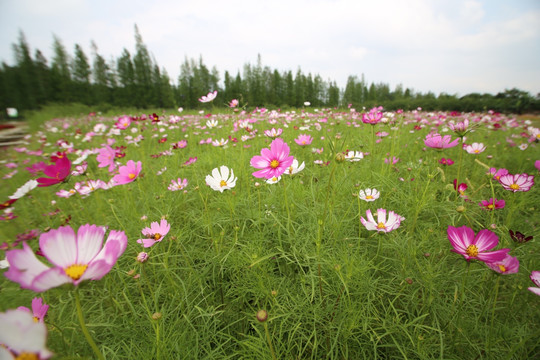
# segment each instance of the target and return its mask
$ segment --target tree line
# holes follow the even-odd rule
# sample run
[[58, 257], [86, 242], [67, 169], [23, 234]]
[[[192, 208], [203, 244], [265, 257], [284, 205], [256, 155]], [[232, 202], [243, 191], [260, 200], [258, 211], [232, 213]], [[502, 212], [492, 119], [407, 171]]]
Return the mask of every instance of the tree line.
[[177, 108], [196, 109], [202, 106], [198, 99], [210, 91], [218, 90], [218, 96], [214, 102], [217, 106], [225, 106], [231, 99], [239, 99], [242, 105], [278, 108], [298, 108], [308, 102], [314, 107], [341, 107], [352, 106], [356, 108], [381, 106], [389, 110], [422, 108], [428, 110], [484, 111], [489, 110], [508, 113], [540, 112], [540, 94], [533, 96], [519, 89], [507, 89], [495, 95], [474, 93], [463, 96], [442, 93], [437, 96], [433, 92], [422, 93], [398, 84], [393, 91], [387, 83], [366, 83], [364, 76], [349, 76], [345, 88], [339, 88], [335, 81], [322, 79], [319, 74], [304, 74], [299, 67], [296, 72], [276, 70], [262, 64], [260, 54], [255, 65], [247, 63], [235, 75], [225, 71], [222, 80], [216, 67], [208, 68], [200, 56], [198, 60], [186, 58], [180, 66], [180, 74], [175, 84], [164, 69], [160, 67], [147, 48], [138, 29], [135, 24], [135, 51], [131, 54], [125, 47], [118, 58], [107, 60], [100, 54], [96, 43], [91, 44], [91, 57], [87, 56], [80, 45], [76, 44], [71, 56], [58, 37], [53, 36], [53, 57], [50, 64], [41, 51], [36, 49], [33, 55], [23, 33], [19, 34], [18, 42], [13, 45], [15, 64], [10, 66], [3, 62], [0, 68], [0, 108], [36, 109], [48, 103], [71, 103], [75, 102], [102, 108], [115, 106], [143, 108]]

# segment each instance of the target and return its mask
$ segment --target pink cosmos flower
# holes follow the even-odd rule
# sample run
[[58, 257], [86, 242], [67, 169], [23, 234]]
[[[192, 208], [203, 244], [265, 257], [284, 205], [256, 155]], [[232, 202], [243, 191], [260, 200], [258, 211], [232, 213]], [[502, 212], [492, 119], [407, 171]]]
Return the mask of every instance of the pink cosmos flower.
[[519, 269], [519, 262], [517, 258], [513, 257], [506, 253], [506, 257], [500, 261], [490, 262], [486, 262], [486, 265], [493, 270], [499, 273], [504, 274], [510, 274], [517, 273]]
[[145, 248], [153, 246], [157, 242], [162, 241], [165, 236], [169, 232], [170, 228], [170, 224], [164, 219], [162, 219], [159, 224], [156, 222], [152, 222], [150, 227], [147, 227], [142, 230], [142, 234], [146, 236], [146, 238], [137, 240], [138, 243], [142, 244]]
[[49, 305], [43, 303], [43, 299], [37, 297], [32, 300], [32, 306], [31, 304], [32, 310], [30, 311], [31, 310], [26, 307], [22, 306], [18, 307], [19, 310], [25, 311], [32, 314], [35, 322], [44, 322], [44, 318], [49, 308]]
[[217, 96], [217, 89], [216, 91], [208, 93], [206, 96], [203, 96], [200, 98], [199, 99], [200, 102], [204, 103], [213, 101]]
[[188, 166], [196, 162], [197, 161], [197, 157], [191, 157], [182, 165], [184, 166]]
[[122, 130], [127, 128], [130, 126], [131, 122], [131, 118], [128, 116], [124, 115], [119, 118], [118, 119], [115, 125], [116, 127], [117, 128]]
[[467, 145], [465, 148], [466, 151], [470, 154], [478, 154], [482, 152], [486, 149], [486, 146], [482, 143], [476, 143], [476, 142], [471, 145]]
[[366, 113], [362, 114], [362, 122], [365, 123], [369, 124], [374, 125], [378, 123], [382, 120], [383, 116], [383, 113], [378, 111], [377, 112], [378, 108], [372, 108], [369, 113]]
[[283, 133], [283, 129], [279, 128], [277, 130], [274, 128], [273, 128], [269, 130], [264, 130], [264, 134], [269, 137], [274, 139], [278, 137]]
[[510, 250], [507, 248], [489, 252], [488, 251], [498, 245], [498, 237], [492, 232], [486, 229], [480, 230], [476, 236], [473, 230], [466, 226], [464, 226], [457, 228], [450, 225], [447, 230], [448, 238], [451, 244], [455, 248], [450, 251], [463, 255], [467, 261], [474, 259], [488, 263], [502, 261], [506, 256]]
[[455, 132], [457, 136], [463, 137], [468, 131], [469, 121], [470, 120], [466, 119], [462, 122], [455, 123], [449, 123], [449, 126], [451, 130]]
[[99, 153], [96, 158], [99, 163], [98, 166], [99, 168], [108, 166], [108, 171], [110, 172], [114, 171], [115, 166], [116, 151], [113, 149], [108, 145], [107, 145], [103, 148], [99, 149]]
[[37, 179], [38, 184], [39, 183], [38, 187], [42, 187], [49, 186], [63, 182], [71, 172], [71, 163], [67, 156], [59, 157], [54, 164], [46, 166], [42, 172], [49, 177], [42, 177]]
[[540, 160], [536, 160], [534, 165], [537, 170], [540, 171]]
[[508, 170], [503, 168], [499, 169], [494, 168], [490, 168], [488, 172], [485, 174], [492, 175], [493, 177], [493, 179], [499, 181], [500, 177], [508, 174]]
[[141, 171], [142, 169], [142, 165], [141, 161], [134, 162], [133, 160], [129, 160], [125, 166], [119, 166], [119, 174], [115, 175], [113, 179], [116, 185], [121, 185], [129, 183], [135, 180]]
[[[392, 158], [392, 163], [393, 165], [400, 161], [400, 158], [398, 158], [394, 156]], [[385, 164], [386, 164], [390, 163], [390, 159], [389, 158], [385, 158], [384, 160]]]
[[514, 192], [521, 191], [525, 192], [529, 191], [534, 184], [534, 176], [530, 175], [523, 173], [525, 174], [515, 174], [517, 175], [508, 174], [501, 176], [499, 180], [500, 184], [502, 185], [504, 189], [509, 190]]
[[439, 163], [443, 165], [447, 165], [450, 166], [454, 164], [454, 161], [452, 159], [448, 158], [447, 159], [445, 158], [441, 158], [439, 161]]
[[540, 271], [532, 271], [530, 277], [530, 278], [537, 287], [530, 287], [527, 289], [539, 296], [540, 296]]
[[10, 250], [5, 253], [10, 266], [9, 270], [4, 274], [9, 280], [19, 283], [22, 288], [40, 292], [68, 283], [76, 286], [84, 280], [99, 280], [111, 270], [118, 258], [125, 250], [127, 246], [127, 237], [123, 231], [111, 230], [107, 239], [103, 245], [106, 228], [101, 226], [87, 224], [80, 227], [76, 234], [70, 226], [64, 226], [49, 231], [40, 235], [39, 244], [42, 253], [52, 266], [51, 268], [38, 260], [33, 250], [23, 241], [23, 249]]
[[0, 359], [49, 359], [53, 354], [46, 348], [47, 336], [47, 326], [42, 322], [35, 322], [33, 316], [29, 312], [19, 309], [12, 309], [0, 314], [0, 344]]
[[234, 99], [230, 101], [228, 105], [230, 108], [234, 108], [238, 106], [239, 105], [239, 101], [236, 99]]
[[254, 177], [270, 179], [274, 177], [278, 177], [284, 173], [292, 164], [294, 157], [289, 155], [290, 148], [282, 139], [278, 138], [273, 140], [270, 146], [270, 149], [264, 147], [261, 151], [261, 155], [252, 157], [250, 161], [251, 166], [260, 170], [253, 172]]
[[173, 149], [181, 149], [186, 147], [187, 146], [187, 142], [186, 140], [182, 140], [178, 142], [173, 144]]
[[447, 135], [443, 136], [437, 133], [433, 133], [435, 134], [428, 134], [424, 140], [424, 144], [429, 147], [437, 149], [442, 149], [454, 147], [458, 145], [459, 141], [459, 139], [452, 140], [450, 135]]
[[179, 178], [175, 181], [176, 180], [171, 180], [171, 184], [168, 186], [168, 190], [172, 191], [176, 191], [184, 189], [188, 185], [188, 181], [187, 179], [183, 179]]
[[301, 134], [295, 139], [294, 140], [298, 145], [303, 146], [309, 145], [312, 143], [313, 139], [310, 135], [305, 134]]
[[376, 222], [369, 208], [366, 212], [367, 220], [362, 217], [360, 219], [362, 224], [370, 231], [375, 230], [379, 232], [389, 232], [398, 228], [399, 228], [401, 221], [405, 220], [405, 218], [397, 214], [393, 211], [389, 211], [387, 219], [387, 213], [386, 209], [379, 208], [381, 209], [377, 209], [377, 220]]
[[453, 184], [454, 185], [454, 189], [458, 192], [460, 197], [465, 198], [467, 198], [466, 194], [465, 196], [465, 191], [468, 187], [466, 183], [459, 183], [461, 184], [457, 185], [457, 179], [454, 179]]
[[484, 209], [489, 210], [501, 209], [505, 207], [505, 201], [503, 200], [499, 200], [492, 198], [490, 198], [488, 202], [488, 200], [482, 200], [479, 204], [479, 206], [483, 207]]

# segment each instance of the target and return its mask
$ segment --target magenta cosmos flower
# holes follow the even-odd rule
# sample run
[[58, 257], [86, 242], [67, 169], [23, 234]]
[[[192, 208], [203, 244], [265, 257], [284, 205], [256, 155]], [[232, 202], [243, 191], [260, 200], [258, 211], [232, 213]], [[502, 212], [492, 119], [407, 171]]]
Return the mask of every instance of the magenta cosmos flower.
[[261, 155], [252, 157], [250, 163], [254, 168], [261, 169], [252, 173], [254, 177], [270, 179], [274, 177], [278, 177], [284, 173], [292, 164], [294, 157], [289, 155], [290, 150], [289, 146], [281, 139], [279, 138], [272, 141], [269, 149], [264, 147], [261, 151]]
[[142, 169], [142, 165], [141, 161], [134, 162], [133, 160], [129, 160], [125, 166], [119, 166], [119, 174], [115, 175], [113, 179], [116, 185], [120, 185], [129, 183], [135, 180], [139, 174]]
[[128, 116], [124, 115], [119, 118], [115, 124], [115, 125], [117, 128], [122, 130], [127, 128], [130, 126], [131, 122], [131, 118]]
[[367, 220], [362, 217], [360, 219], [362, 224], [370, 231], [375, 230], [379, 232], [389, 232], [396, 229], [400, 226], [401, 221], [405, 220], [405, 218], [397, 214], [393, 211], [389, 211], [387, 219], [387, 213], [386, 209], [379, 208], [381, 209], [377, 209], [377, 220], [376, 222], [369, 208], [366, 212]]
[[424, 140], [425, 145], [432, 148], [438, 149], [442, 149], [454, 147], [458, 145], [459, 141], [459, 139], [452, 140], [450, 135], [447, 135], [443, 136], [437, 133], [433, 133], [435, 134], [428, 134]]
[[488, 200], [482, 200], [479, 204], [479, 206], [483, 207], [484, 209], [489, 210], [501, 209], [505, 207], [505, 201], [501, 199], [502, 200], [493, 199], [495, 198], [490, 198], [488, 202]]
[[20, 284], [22, 288], [29, 289], [37, 292], [41, 292], [63, 284], [70, 283], [76, 286], [84, 280], [99, 280], [111, 270], [120, 255], [125, 251], [127, 244], [127, 237], [123, 231], [111, 230], [107, 239], [103, 245], [106, 228], [101, 226], [87, 224], [80, 227], [76, 234], [70, 226], [63, 226], [40, 235], [39, 244], [42, 254], [52, 265], [51, 267], [38, 260], [32, 249], [23, 241], [23, 249], [7, 250], [6, 257], [10, 265], [9, 270], [4, 275], [9, 279]]
[[500, 177], [508, 174], [508, 170], [503, 168], [499, 169], [494, 168], [490, 168], [488, 172], [485, 174], [492, 175], [493, 177], [493, 179], [499, 181]]
[[486, 263], [487, 266], [493, 270], [501, 274], [510, 274], [517, 273], [519, 269], [519, 263], [518, 259], [507, 254], [503, 260], [489, 263]]
[[33, 316], [34, 321], [39, 322], [43, 322], [46, 314], [49, 308], [49, 305], [43, 303], [43, 299], [37, 297], [32, 300], [32, 310], [31, 310], [26, 307], [22, 306], [18, 307], [19, 310], [25, 311], [32, 314]]
[[67, 156], [64, 156], [57, 158], [54, 164], [46, 166], [43, 170], [43, 172], [47, 177], [41, 177], [37, 179], [38, 184], [39, 183], [38, 187], [42, 187], [49, 186], [63, 182], [71, 172], [71, 163]]
[[540, 271], [532, 271], [530, 277], [530, 278], [537, 287], [530, 287], [527, 289], [539, 296], [540, 296]]
[[306, 146], [311, 144], [313, 140], [313, 138], [309, 135], [305, 134], [301, 134], [295, 139], [294, 140], [298, 145], [302, 146]]
[[486, 229], [480, 230], [476, 236], [473, 230], [466, 226], [464, 226], [457, 228], [450, 225], [447, 230], [448, 238], [454, 249], [450, 250], [464, 256], [466, 260], [476, 259], [488, 263], [498, 262], [503, 260], [506, 256], [510, 249], [507, 248], [489, 252], [488, 251], [498, 245], [498, 237], [492, 232]]
[[369, 124], [374, 125], [378, 123], [382, 120], [383, 116], [382, 112], [377, 111], [378, 109], [376, 108], [372, 108], [369, 113], [364, 113], [362, 116], [362, 122], [365, 123]]
[[137, 240], [138, 243], [143, 245], [145, 248], [153, 246], [157, 242], [161, 242], [170, 229], [170, 224], [163, 218], [160, 223], [152, 222], [150, 227], [147, 227], [142, 230], [142, 234], [146, 236], [146, 238]]
[[510, 174], [502, 175], [499, 179], [500, 184], [502, 185], [504, 189], [509, 190], [514, 192], [521, 191], [525, 192], [529, 191], [534, 184], [534, 176], [530, 175], [523, 173], [525, 174], [518, 174], [514, 175]]

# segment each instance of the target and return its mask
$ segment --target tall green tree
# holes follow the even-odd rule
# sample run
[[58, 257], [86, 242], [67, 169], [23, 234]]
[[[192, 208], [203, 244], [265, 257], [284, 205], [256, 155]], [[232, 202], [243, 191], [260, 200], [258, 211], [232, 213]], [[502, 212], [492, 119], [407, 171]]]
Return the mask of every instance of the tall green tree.
[[75, 100], [83, 103], [88, 104], [92, 103], [92, 100], [90, 92], [90, 80], [91, 70], [88, 58], [79, 44], [75, 44], [74, 57], [72, 63], [72, 73], [73, 87], [72, 87], [75, 99]]
[[72, 90], [72, 86], [70, 66], [70, 58], [64, 46], [59, 38], [55, 34], [53, 37], [53, 51], [54, 53], [51, 65], [51, 87], [54, 94], [53, 99], [56, 101], [69, 102], [74, 100], [71, 90]]
[[134, 66], [132, 61], [131, 56], [128, 50], [124, 48], [121, 55], [118, 59], [116, 63], [116, 71], [118, 79], [118, 87], [116, 90], [116, 94], [115, 103], [119, 105], [126, 106], [136, 106], [136, 104], [133, 100], [135, 91], [135, 81]]
[[135, 91], [134, 97], [137, 104], [137, 106], [145, 108], [150, 106], [155, 98], [152, 75], [153, 73], [153, 64], [148, 50], [144, 42], [136, 24], [135, 29], [136, 52], [133, 59], [134, 69]]
[[93, 56], [92, 76], [93, 82], [94, 95], [94, 99], [95, 103], [100, 104], [110, 103], [111, 99], [110, 76], [111, 78], [110, 70], [109, 66], [103, 57], [98, 53], [98, 49], [96, 44], [92, 41], [91, 45]]

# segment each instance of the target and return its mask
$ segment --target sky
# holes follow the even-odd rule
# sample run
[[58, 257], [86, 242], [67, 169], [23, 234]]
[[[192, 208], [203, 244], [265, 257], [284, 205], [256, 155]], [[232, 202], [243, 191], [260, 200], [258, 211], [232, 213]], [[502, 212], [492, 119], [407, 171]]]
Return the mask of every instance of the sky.
[[52, 47], [54, 34], [58, 37], [72, 56], [77, 43], [91, 59], [91, 40], [97, 44], [98, 52], [108, 60], [119, 58], [124, 48], [134, 55], [135, 47], [134, 27], [136, 23], [145, 44], [158, 63], [176, 83], [183, 60], [201, 57], [208, 68], [217, 67], [222, 79], [226, 69], [234, 76], [247, 63], [255, 65], [260, 54], [263, 66], [295, 73], [299, 67], [304, 74], [318, 74], [325, 80], [335, 80], [343, 89], [349, 75], [363, 76], [368, 83], [388, 83], [392, 91], [398, 83], [415, 91], [463, 95], [476, 92], [495, 94], [515, 87], [535, 95], [540, 93], [540, 0], [534, 0], [310, 0], [196, 0], [0, 0], [0, 60], [12, 65], [15, 59], [11, 44], [18, 43], [19, 31], [23, 32], [32, 51], [41, 50], [50, 63], [53, 56]]

